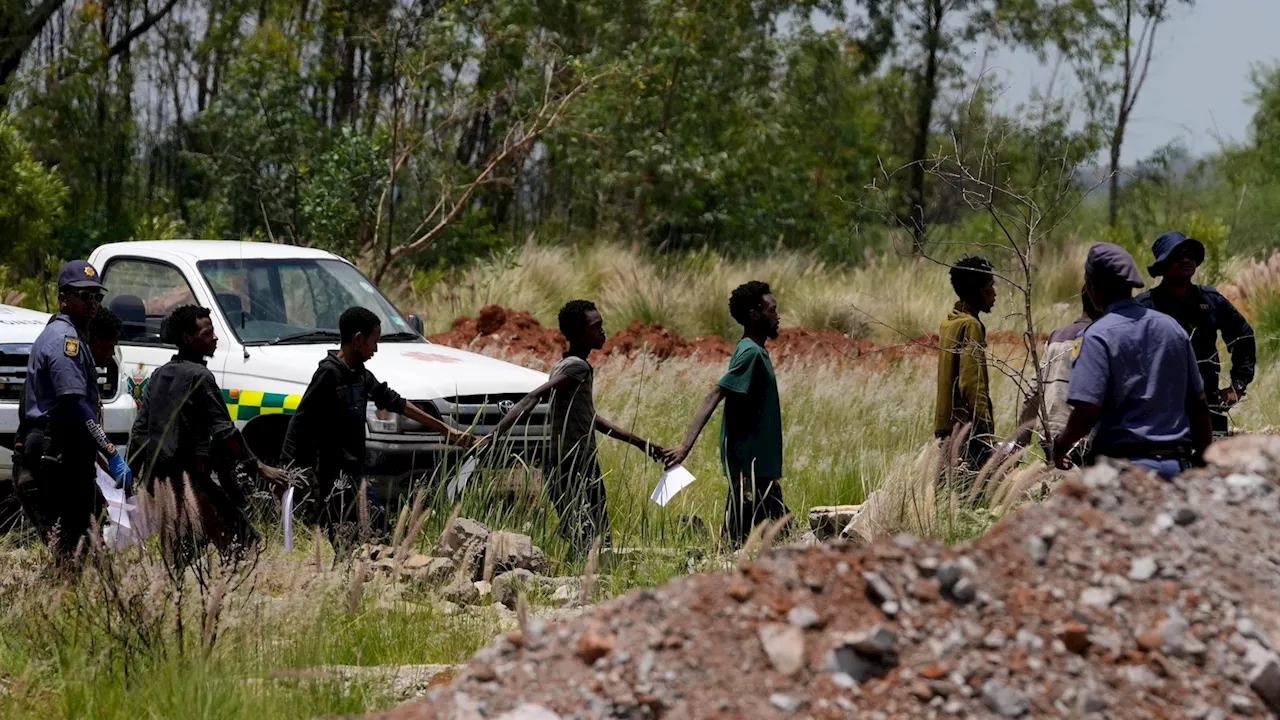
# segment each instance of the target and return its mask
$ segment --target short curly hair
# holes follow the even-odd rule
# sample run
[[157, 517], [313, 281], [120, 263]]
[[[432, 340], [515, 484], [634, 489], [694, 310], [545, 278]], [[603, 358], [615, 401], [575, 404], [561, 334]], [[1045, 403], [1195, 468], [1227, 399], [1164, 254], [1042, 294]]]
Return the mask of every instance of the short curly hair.
[[753, 280], [740, 285], [732, 291], [729, 301], [729, 311], [734, 320], [745, 327], [750, 321], [751, 312], [762, 307], [764, 296], [772, 293], [769, 284], [765, 282]]
[[571, 341], [581, 336], [587, 326], [587, 313], [598, 310], [596, 306], [592, 301], [583, 299], [576, 299], [568, 302], [561, 308], [558, 314], [558, 324], [560, 331], [566, 339]]
[[197, 324], [200, 319], [209, 318], [211, 314], [210, 309], [195, 305], [184, 305], [175, 309], [166, 317], [161, 326], [161, 341], [175, 345], [181, 346], [185, 335], [190, 334], [194, 335], [197, 331]]
[[354, 306], [344, 310], [339, 319], [339, 328], [340, 342], [345, 344], [353, 341], [356, 334], [368, 336], [381, 324], [379, 317], [372, 311], [367, 308], [359, 306]]
[[91, 338], [121, 338], [123, 330], [123, 323], [117, 315], [105, 306], [101, 306], [90, 322], [88, 328], [88, 333]]
[[950, 282], [957, 295], [963, 299], [972, 297], [985, 286], [993, 276], [994, 268], [986, 259], [978, 256], [969, 256], [958, 261], [950, 270]]

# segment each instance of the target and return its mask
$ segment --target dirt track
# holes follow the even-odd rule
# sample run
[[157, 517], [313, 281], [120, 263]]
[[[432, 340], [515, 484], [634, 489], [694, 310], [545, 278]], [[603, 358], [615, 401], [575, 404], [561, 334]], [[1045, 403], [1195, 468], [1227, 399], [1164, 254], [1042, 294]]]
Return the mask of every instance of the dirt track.
[[660, 589], [637, 591], [599, 607], [575, 623], [512, 633], [482, 650], [452, 685], [380, 717], [398, 720], [438, 718], [769, 718], [1038, 717], [1195, 718], [1259, 717], [1280, 711], [1280, 662], [1270, 648], [1280, 637], [1280, 502], [1280, 438], [1244, 437], [1224, 442], [1210, 452], [1215, 469], [1192, 471], [1170, 485], [1142, 472], [1100, 467], [1064, 481], [1050, 500], [1017, 513], [972, 546], [952, 549], [906, 537], [886, 539], [867, 549], [842, 544], [775, 551], [730, 573], [682, 578]]

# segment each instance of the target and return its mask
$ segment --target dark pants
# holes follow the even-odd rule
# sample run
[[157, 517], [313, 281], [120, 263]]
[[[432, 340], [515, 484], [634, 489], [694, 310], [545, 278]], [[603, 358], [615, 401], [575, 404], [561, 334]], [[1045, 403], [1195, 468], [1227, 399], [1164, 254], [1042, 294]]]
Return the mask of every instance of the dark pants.
[[1216, 411], [1211, 409], [1210, 416], [1212, 432], [1218, 436], [1224, 436], [1228, 434], [1229, 430], [1229, 421], [1228, 417], [1225, 413]]
[[[177, 507], [194, 516], [184, 518], [178, 526], [183, 537], [178, 539], [188, 552], [194, 552], [206, 539], [224, 555], [236, 555], [259, 544], [261, 538], [246, 513], [247, 502], [238, 485], [233, 466], [219, 467], [216, 481], [204, 459], [198, 459], [192, 462], [168, 464], [158, 467], [156, 474], [146, 482], [148, 490], [154, 497], [157, 483], [167, 484], [173, 491]], [[190, 488], [190, 501], [186, 498]]]
[[[309, 523], [322, 528], [338, 556], [346, 556], [358, 543], [382, 541], [388, 538], [385, 507], [377, 497], [372, 488], [364, 483], [362, 477], [342, 473], [335, 477], [312, 475], [307, 497], [303, 501], [307, 506], [304, 515]], [[368, 516], [367, 528], [363, 526], [360, 514], [360, 491], [365, 487], [365, 505]]]
[[755, 526], [762, 522], [780, 518], [790, 512], [784, 501], [779, 478], [765, 478], [753, 477], [746, 473], [731, 471], [722, 536], [731, 548], [741, 548]]
[[559, 533], [579, 552], [585, 552], [590, 549], [596, 537], [600, 537], [603, 545], [608, 545], [610, 525], [607, 510], [606, 490], [597, 458], [581, 459], [570, 459], [556, 463], [548, 478], [547, 489], [551, 500], [560, 518]]
[[15, 457], [15, 491], [27, 518], [35, 527], [41, 539], [50, 549], [56, 563], [65, 566], [77, 562], [77, 551], [82, 541], [87, 543], [91, 526], [102, 514], [105, 504], [95, 482], [95, 470], [91, 455], [77, 463], [65, 463], [46, 458], [33, 462]]

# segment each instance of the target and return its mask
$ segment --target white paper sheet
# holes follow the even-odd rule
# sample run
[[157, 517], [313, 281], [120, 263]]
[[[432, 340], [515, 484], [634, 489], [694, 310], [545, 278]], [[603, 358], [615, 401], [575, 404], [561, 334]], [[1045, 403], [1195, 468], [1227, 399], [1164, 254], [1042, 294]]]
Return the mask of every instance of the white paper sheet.
[[650, 499], [664, 508], [678, 492], [695, 481], [695, 477], [680, 464], [663, 473]]
[[292, 514], [295, 488], [291, 485], [285, 491], [282, 498], [282, 520], [284, 539], [284, 552], [293, 552], [293, 539]]
[[141, 516], [134, 516], [137, 509], [136, 499], [127, 497], [122, 489], [116, 489], [114, 479], [99, 467], [96, 471], [96, 482], [106, 502], [107, 520], [102, 529], [104, 543], [110, 550], [115, 551], [137, 544], [151, 534], [142, 525]]
[[447, 485], [446, 490], [448, 501], [453, 502], [461, 493], [475, 469], [477, 464], [477, 459], [474, 457], [465, 460], [456, 477]]

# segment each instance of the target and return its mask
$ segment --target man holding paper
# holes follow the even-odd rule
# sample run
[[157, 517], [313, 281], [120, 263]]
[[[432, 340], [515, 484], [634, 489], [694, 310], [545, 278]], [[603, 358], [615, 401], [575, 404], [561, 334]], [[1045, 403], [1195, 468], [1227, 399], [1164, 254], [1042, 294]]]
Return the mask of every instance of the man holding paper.
[[666, 467], [673, 468], [683, 462], [719, 403], [725, 401], [721, 440], [721, 460], [729, 485], [723, 532], [725, 538], [734, 547], [740, 547], [757, 523], [785, 516], [789, 511], [784, 502], [780, 485], [783, 463], [781, 409], [775, 374], [765, 343], [778, 337], [779, 319], [777, 303], [767, 283], [753, 280], [734, 289], [729, 302], [731, 315], [744, 327], [744, 335], [737, 345], [728, 370], [707, 396], [694, 418], [682, 443], [665, 454]]
[[550, 456], [544, 466], [550, 497], [560, 517], [559, 531], [580, 552], [589, 549], [597, 536], [607, 543], [609, 528], [604, 483], [598, 460], [595, 433], [599, 432], [635, 446], [657, 460], [663, 456], [664, 449], [617, 426], [596, 414], [593, 396], [594, 371], [588, 360], [590, 353], [604, 346], [605, 338], [602, 317], [592, 302], [585, 300], [572, 300], [559, 311], [559, 328], [570, 345], [562, 359], [552, 368], [549, 380], [522, 399], [499, 422], [482, 443], [492, 443], [545, 398], [550, 397], [551, 431]]

